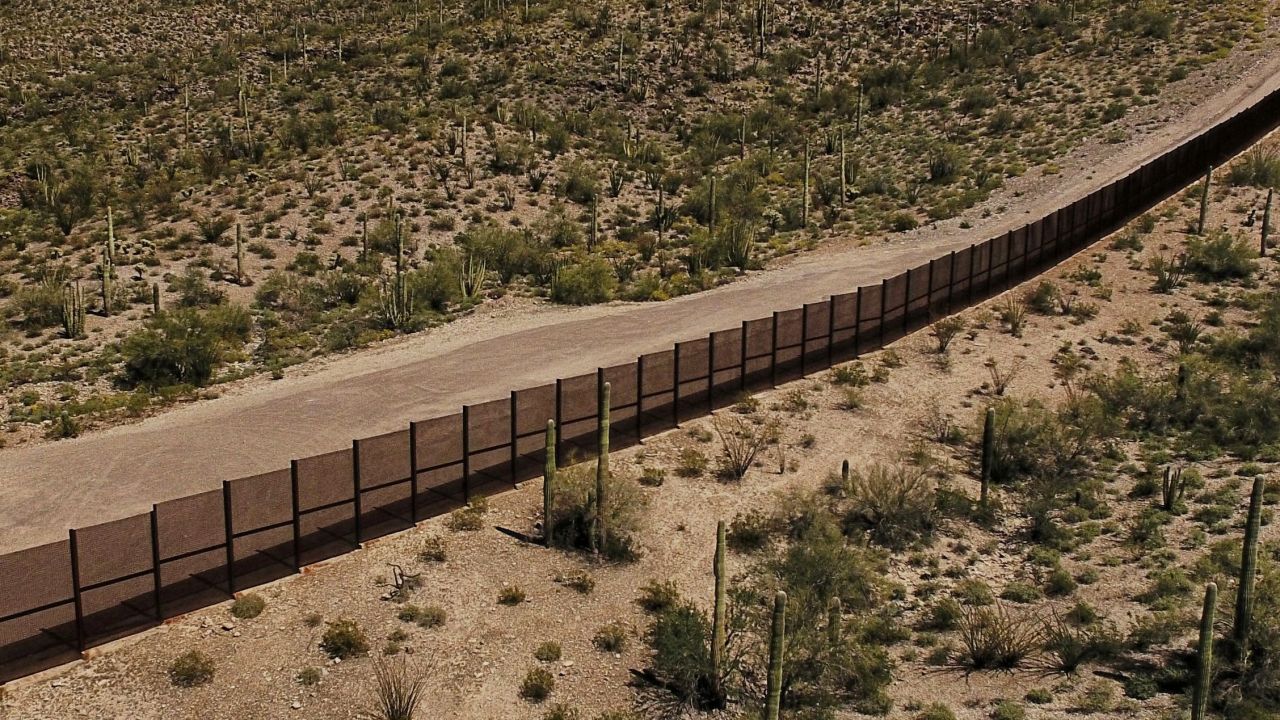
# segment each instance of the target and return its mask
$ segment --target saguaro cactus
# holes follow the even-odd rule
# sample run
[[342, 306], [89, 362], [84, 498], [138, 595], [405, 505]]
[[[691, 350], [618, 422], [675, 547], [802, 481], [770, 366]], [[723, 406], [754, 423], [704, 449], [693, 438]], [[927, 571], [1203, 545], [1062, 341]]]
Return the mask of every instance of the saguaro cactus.
[[995, 448], [995, 408], [988, 408], [985, 416], [982, 445], [980, 484], [980, 502], [983, 507], [987, 506], [989, 498], [989, 489], [993, 472]]
[[725, 700], [722, 685], [724, 657], [726, 642], [726, 596], [727, 592], [726, 571], [726, 523], [722, 520], [717, 523], [717, 536], [715, 553], [713, 562], [714, 584], [714, 605], [711, 656], [713, 693], [718, 705]]
[[593, 535], [597, 549], [603, 551], [607, 548], [607, 522], [605, 516], [607, 508], [606, 486], [609, 474], [609, 448], [611, 384], [606, 382], [600, 387], [598, 412], [597, 459], [594, 522], [596, 527]]
[[806, 139], [804, 150], [803, 179], [802, 218], [802, 227], [807, 228], [809, 223], [810, 187], [811, 153], [810, 144], [808, 139]]
[[833, 596], [828, 604], [827, 632], [829, 644], [834, 648], [838, 646], [842, 641], [842, 602], [838, 596]]
[[1166, 466], [1163, 473], [1162, 484], [1162, 508], [1168, 512], [1172, 512], [1177, 504], [1182, 499], [1185, 489], [1185, 484], [1182, 478], [1182, 471], [1181, 467]]
[[785, 623], [787, 595], [784, 591], [779, 591], [775, 594], [771, 630], [766, 692], [765, 720], [779, 720], [783, 674], [783, 658], [785, 650]]
[[1253, 603], [1253, 594], [1256, 576], [1264, 483], [1263, 478], [1259, 476], [1254, 478], [1242, 549], [1241, 567], [1232, 636], [1237, 646], [1243, 651], [1248, 640], [1251, 626]]
[[101, 291], [103, 310], [103, 316], [110, 316], [111, 312], [111, 297], [112, 293], [115, 270], [109, 250], [104, 248], [100, 265], [101, 279]]
[[236, 265], [236, 281], [238, 285], [243, 285], [245, 281], [244, 262], [245, 258], [242, 237], [241, 226], [238, 222], [235, 227], [235, 243]]
[[151, 290], [153, 315], [158, 315], [161, 311], [161, 302], [160, 291], [158, 283], [153, 283]]
[[63, 289], [61, 316], [64, 334], [69, 339], [74, 339], [83, 336], [84, 332], [85, 306], [82, 290], [78, 282], [68, 283]]
[[544, 484], [543, 491], [543, 525], [544, 545], [548, 547], [552, 546], [552, 527], [554, 515], [555, 491], [557, 466], [556, 453], [556, 442], [557, 428], [554, 420], [548, 418], [545, 436], [545, 457], [543, 473]]
[[839, 143], [840, 207], [845, 207], [848, 195], [847, 188], [847, 165], [846, 154], [845, 131], [843, 125], [839, 131]]
[[716, 220], [716, 197], [717, 181], [716, 176], [713, 174], [709, 176], [708, 199], [708, 230], [714, 231]]
[[1210, 165], [1205, 174], [1202, 186], [1200, 202], [1199, 216], [1196, 235], [1204, 235], [1206, 229], [1208, 214], [1208, 205], [1213, 171], [1214, 167]]
[[1213, 654], [1213, 637], [1217, 595], [1216, 583], [1207, 583], [1199, 633], [1198, 650], [1198, 670], [1194, 687], [1191, 714], [1192, 720], [1205, 720], [1211, 681]]

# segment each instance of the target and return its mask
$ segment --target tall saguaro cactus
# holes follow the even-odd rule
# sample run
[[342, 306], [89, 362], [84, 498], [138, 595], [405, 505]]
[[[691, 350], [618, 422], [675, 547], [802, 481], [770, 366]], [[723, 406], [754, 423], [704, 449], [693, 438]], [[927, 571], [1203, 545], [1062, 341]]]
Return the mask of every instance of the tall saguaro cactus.
[[64, 285], [61, 310], [61, 317], [64, 334], [68, 339], [75, 339], [84, 336], [85, 310], [83, 292], [78, 281]]
[[236, 266], [236, 283], [244, 286], [246, 278], [244, 268], [244, 259], [245, 261], [244, 246], [242, 240], [242, 235], [241, 226], [238, 222], [235, 227], [235, 244]]
[[1258, 551], [1264, 484], [1263, 478], [1259, 476], [1254, 478], [1242, 549], [1241, 568], [1237, 596], [1232, 637], [1237, 646], [1243, 651], [1248, 640], [1252, 620], [1253, 596], [1257, 567]]
[[722, 685], [725, 647], [726, 643], [726, 596], [727, 592], [726, 571], [726, 523], [722, 520], [717, 523], [717, 536], [715, 553], [713, 562], [714, 584], [714, 604], [711, 654], [713, 694], [718, 705], [724, 702], [724, 694]]
[[810, 189], [811, 151], [809, 140], [806, 139], [804, 148], [803, 179], [802, 218], [802, 227], [807, 228], [809, 223]]
[[607, 506], [606, 487], [609, 474], [609, 448], [611, 384], [606, 382], [601, 385], [599, 396], [597, 446], [597, 457], [594, 520], [593, 544], [597, 550], [604, 551], [607, 547], [607, 536], [608, 530], [606, 518]]
[[785, 638], [787, 593], [779, 591], [775, 594], [770, 639], [766, 693], [765, 720], [778, 720], [780, 708], [783, 676], [783, 658], [785, 651]]
[[993, 472], [995, 449], [995, 408], [988, 408], [985, 416], [982, 445], [980, 485], [980, 503], [985, 509], [989, 500], [989, 489]]
[[838, 647], [842, 641], [842, 617], [843, 613], [842, 602], [838, 596], [833, 596], [828, 603], [827, 633], [829, 645], [833, 648]]
[[543, 473], [544, 484], [543, 491], [543, 525], [544, 545], [548, 547], [552, 545], [552, 528], [554, 513], [557, 465], [556, 452], [556, 444], [557, 428], [554, 420], [548, 418], [545, 436], [545, 457]]
[[1208, 216], [1208, 205], [1214, 167], [1210, 165], [1205, 174], [1201, 191], [1199, 214], [1197, 229], [1197, 235], [1205, 235]]
[[1270, 227], [1270, 222], [1274, 190], [1273, 188], [1269, 188], [1265, 205], [1261, 229], [1260, 250], [1260, 256], [1265, 258], [1268, 246]]
[[1198, 669], [1193, 694], [1191, 713], [1192, 720], [1205, 720], [1210, 690], [1213, 655], [1213, 638], [1217, 596], [1217, 585], [1211, 582], [1206, 585], [1198, 642]]

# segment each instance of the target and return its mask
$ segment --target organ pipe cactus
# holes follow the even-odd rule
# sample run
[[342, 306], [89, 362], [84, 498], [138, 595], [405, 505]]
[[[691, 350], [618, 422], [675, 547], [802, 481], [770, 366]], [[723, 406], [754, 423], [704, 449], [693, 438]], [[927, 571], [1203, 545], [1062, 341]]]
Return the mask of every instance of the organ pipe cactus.
[[1217, 595], [1217, 585], [1209, 582], [1205, 589], [1205, 596], [1200, 626], [1198, 645], [1198, 669], [1194, 687], [1191, 714], [1192, 720], [1205, 720], [1211, 684], [1213, 653], [1213, 637]]
[[839, 597], [833, 596], [828, 604], [827, 632], [829, 645], [834, 648], [840, 645], [842, 641], [842, 603]]
[[235, 227], [235, 244], [236, 266], [236, 281], [238, 285], [244, 285], [246, 278], [244, 270], [244, 263], [245, 257], [242, 236], [241, 226], [238, 222]]
[[545, 456], [543, 474], [544, 483], [543, 490], [543, 524], [544, 544], [549, 548], [552, 544], [552, 537], [556, 484], [557, 462], [556, 458], [557, 430], [555, 421], [548, 418], [545, 435]]
[[1264, 487], [1263, 477], [1259, 476], [1254, 479], [1243, 542], [1241, 566], [1232, 636], [1237, 646], [1243, 652], [1249, 639], [1252, 617], [1254, 588], [1257, 570], [1258, 548]]
[[1162, 509], [1168, 512], [1172, 512], [1177, 504], [1182, 499], [1185, 489], [1185, 483], [1182, 478], [1182, 469], [1171, 466], [1167, 466], [1164, 470], [1162, 481]]
[[809, 223], [810, 189], [811, 152], [809, 140], [806, 139], [804, 151], [803, 172], [802, 222], [802, 227], [807, 228]]
[[775, 595], [770, 638], [768, 668], [766, 689], [765, 720], [778, 720], [780, 711], [783, 675], [783, 659], [785, 651], [785, 635], [787, 594], [783, 591], [778, 591]]
[[78, 338], [84, 336], [84, 328], [85, 312], [83, 292], [78, 282], [66, 284], [63, 289], [61, 312], [61, 319], [65, 336], [70, 339]]
[[158, 315], [161, 311], [161, 302], [160, 291], [158, 283], [153, 283], [151, 290], [153, 315]]

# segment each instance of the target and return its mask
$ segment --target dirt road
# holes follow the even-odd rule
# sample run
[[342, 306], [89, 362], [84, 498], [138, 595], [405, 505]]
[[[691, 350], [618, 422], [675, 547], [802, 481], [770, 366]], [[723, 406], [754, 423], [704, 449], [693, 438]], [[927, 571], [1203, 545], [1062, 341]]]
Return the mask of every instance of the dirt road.
[[18, 447], [0, 452], [0, 553], [61, 538], [69, 527], [81, 527], [146, 511], [153, 503], [216, 487], [221, 481], [287, 466], [289, 459], [344, 447], [353, 439], [401, 428], [409, 422], [455, 411], [463, 404], [498, 398], [510, 391], [613, 364], [758, 317], [850, 290], [1032, 220], [1101, 186], [1280, 85], [1280, 54], [1269, 40], [1266, 50], [1238, 54], [1167, 89], [1158, 103], [1131, 114], [1129, 142], [1111, 145], [1091, 143], [1056, 161], [1062, 173], [1043, 177], [1038, 170], [1010, 182], [997, 196], [965, 216], [973, 227], [961, 231], [959, 218], [861, 248], [850, 238], [719, 289], [658, 304], [615, 304], [581, 309], [546, 307], [528, 311], [483, 314], [380, 348], [326, 361], [310, 372], [276, 382], [254, 381], [219, 398], [179, 408], [146, 420], [67, 441]]

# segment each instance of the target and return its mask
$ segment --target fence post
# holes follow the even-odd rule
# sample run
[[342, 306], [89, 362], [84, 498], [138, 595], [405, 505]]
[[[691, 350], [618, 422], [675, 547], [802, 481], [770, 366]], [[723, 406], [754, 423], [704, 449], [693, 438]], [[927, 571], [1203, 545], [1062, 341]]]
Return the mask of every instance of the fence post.
[[708, 378], [707, 382], [708, 388], [708, 396], [707, 403], [709, 412], [714, 411], [714, 392], [715, 388], [714, 384], [715, 364], [715, 333], [708, 334], [708, 364], [707, 362]]
[[302, 568], [301, 547], [301, 529], [300, 520], [301, 516], [300, 503], [300, 489], [298, 465], [298, 460], [290, 460], [291, 490], [293, 535], [293, 549], [295, 572], [300, 573]]
[[834, 363], [834, 343], [835, 321], [835, 296], [830, 296], [827, 301], [828, 307], [827, 350], [827, 356], [826, 365], [829, 369]]
[[644, 391], [644, 376], [645, 356], [641, 355], [637, 359], [636, 402], [636, 418], [637, 440], [639, 442], [643, 440], [645, 436], [644, 427], [643, 405], [645, 392]]
[[469, 505], [471, 500], [470, 479], [470, 406], [464, 405], [462, 409], [462, 463], [463, 483], [464, 503]]
[[878, 344], [877, 349], [884, 347], [885, 329], [886, 322], [888, 278], [882, 280], [880, 303], [880, 309], [878, 325]]
[[409, 450], [410, 472], [410, 492], [411, 520], [415, 526], [418, 521], [418, 471], [417, 454], [416, 421], [411, 421], [409, 425]]
[[77, 529], [69, 529], [69, 545], [73, 591], [73, 596], [77, 645], [77, 650], [83, 654], [87, 645], [84, 623], [83, 603], [80, 578]]
[[150, 529], [152, 552], [153, 574], [153, 600], [155, 607], [156, 619], [159, 621], [163, 620], [163, 616], [161, 600], [162, 581], [159, 542], [158, 519], [157, 505], [153, 504], [150, 513]]
[[562, 417], [563, 411], [563, 398], [562, 379], [557, 378], [555, 382], [555, 398], [554, 417], [556, 429], [555, 446], [556, 463], [558, 467], [563, 467], [565, 455], [562, 448], [564, 435], [564, 425]]
[[231, 597], [235, 597], [234, 554], [234, 544], [230, 482], [229, 480], [224, 480], [222, 485], [223, 495], [225, 542], [226, 577], [228, 586], [228, 593]]
[[949, 269], [947, 295], [946, 299], [947, 315], [951, 314], [953, 311], [954, 290], [956, 270], [956, 260], [957, 254], [954, 250], [950, 252], [949, 261]]
[[934, 308], [932, 298], [934, 292], [933, 287], [935, 276], [935, 265], [936, 259], [930, 259], [928, 267], [926, 293], [926, 324], [931, 320], [934, 314]]
[[770, 380], [772, 388], [777, 386], [777, 362], [778, 340], [779, 313], [775, 311], [772, 315], [771, 342], [770, 361]]
[[853, 347], [855, 357], [860, 354], [861, 350], [860, 344], [861, 340], [861, 315], [863, 303], [863, 289], [860, 285], [856, 290]]
[[358, 440], [352, 440], [352, 473], [353, 495], [353, 514], [355, 538], [357, 548], [363, 541], [362, 504], [360, 457], [360, 446]]
[[809, 303], [804, 303], [801, 308], [802, 314], [801, 343], [800, 341], [800, 361], [801, 377], [807, 376], [807, 356], [808, 326], [810, 313], [809, 308]]
[[902, 329], [904, 336], [909, 329], [910, 309], [912, 294], [912, 282], [911, 284], [912, 273], [909, 268], [905, 273], [905, 286], [903, 302], [902, 319]]
[[679, 405], [681, 380], [680, 343], [674, 344], [673, 359], [673, 396], [672, 405], [673, 427], [679, 427], [680, 419]]
[[743, 321], [741, 325], [740, 350], [740, 369], [739, 390], [745, 392], [747, 385], [747, 356], [748, 344], [747, 340], [748, 326], [748, 321]]
[[966, 305], [972, 305], [973, 301], [974, 290], [976, 259], [976, 244], [970, 244], [968, 279], [966, 291]]
[[510, 464], [511, 482], [513, 486], [517, 483], [518, 469], [518, 442], [517, 393], [513, 390], [510, 395], [510, 435], [509, 437], [511, 446], [510, 459]]

